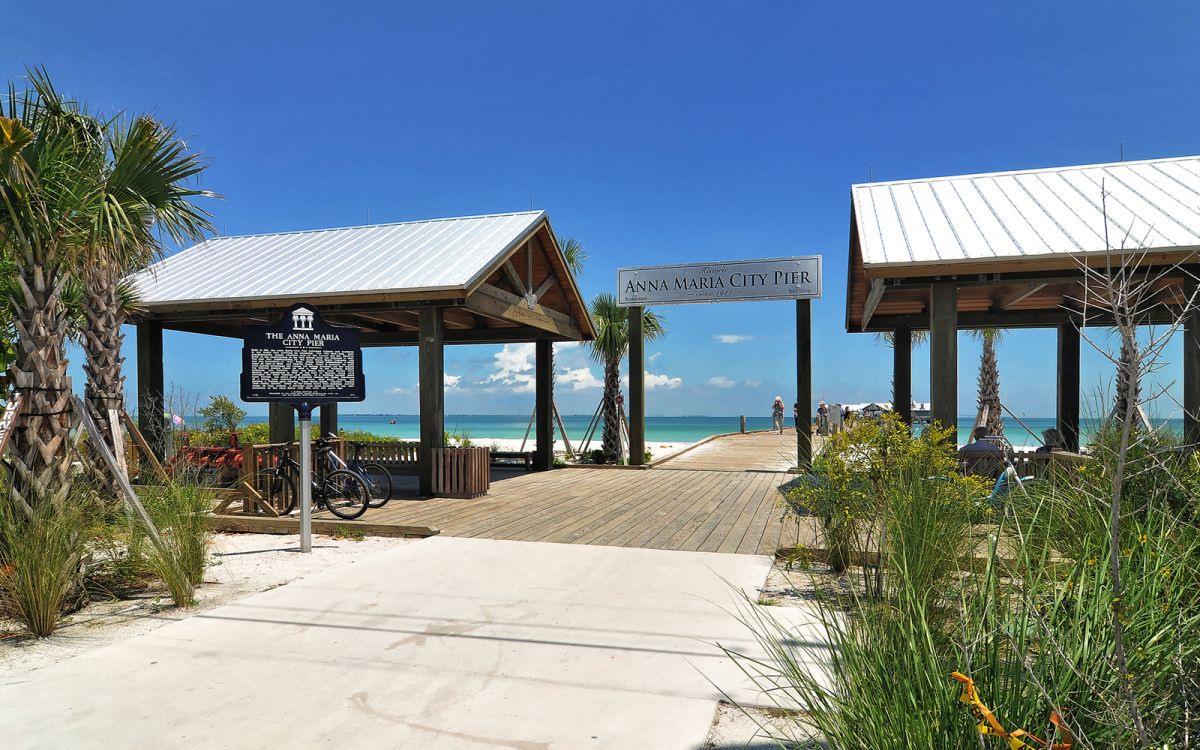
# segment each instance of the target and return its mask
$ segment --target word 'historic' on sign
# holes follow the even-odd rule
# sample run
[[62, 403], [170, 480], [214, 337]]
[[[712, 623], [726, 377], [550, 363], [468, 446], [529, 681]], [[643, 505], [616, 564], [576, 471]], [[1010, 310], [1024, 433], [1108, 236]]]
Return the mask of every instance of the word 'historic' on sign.
[[821, 297], [821, 255], [784, 258], [625, 268], [618, 269], [618, 304], [628, 306], [790, 299], [813, 299]]
[[358, 329], [328, 325], [312, 305], [298, 304], [289, 309], [275, 324], [263, 326], [245, 326], [242, 357], [241, 396], [245, 402], [267, 401], [312, 406], [343, 401], [362, 401], [366, 397]]

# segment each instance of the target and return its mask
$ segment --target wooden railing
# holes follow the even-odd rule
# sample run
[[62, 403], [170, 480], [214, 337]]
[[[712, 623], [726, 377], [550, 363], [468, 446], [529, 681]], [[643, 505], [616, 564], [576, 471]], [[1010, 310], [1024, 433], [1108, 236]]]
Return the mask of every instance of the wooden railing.
[[445, 448], [437, 449], [434, 454], [434, 494], [441, 497], [464, 498], [474, 498], [487, 494], [490, 486], [490, 449], [486, 447], [472, 447], [468, 448]]

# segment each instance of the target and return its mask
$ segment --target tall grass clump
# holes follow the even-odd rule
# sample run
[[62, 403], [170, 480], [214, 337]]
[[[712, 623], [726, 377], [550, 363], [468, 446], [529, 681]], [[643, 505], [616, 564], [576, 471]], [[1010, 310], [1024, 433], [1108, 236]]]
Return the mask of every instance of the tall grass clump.
[[54, 632], [62, 615], [82, 594], [80, 569], [88, 549], [97, 506], [95, 496], [84, 490], [74, 490], [56, 502], [36, 502], [27, 507], [17, 505], [6, 490], [0, 504], [0, 614], [19, 623], [30, 633], [38, 637], [47, 637]]
[[166, 485], [150, 488], [143, 496], [143, 504], [158, 530], [162, 544], [150, 544], [145, 547], [151, 569], [166, 586], [176, 607], [188, 607], [194, 604], [194, 589], [202, 580], [207, 560], [207, 548], [212, 535], [205, 522], [211, 503], [211, 495], [204, 486], [196, 484], [172, 482]]
[[[1008, 730], [1023, 729], [1044, 739], [1056, 736], [1049, 713], [1058, 711], [1078, 748], [1193, 747], [1200, 733], [1200, 539], [1195, 524], [1200, 463], [1167, 436], [1135, 432], [1122, 452], [1115, 431], [1102, 432], [1089, 458], [1078, 458], [1041, 480], [1010, 492], [998, 512], [982, 511], [986, 488], [956, 472], [952, 444], [933, 445], [886, 422], [853, 428], [818, 465], [816, 480], [789, 495], [787, 512], [820, 515], [827, 535], [849, 547], [848, 587], [819, 589], [814, 611], [826, 650], [808, 650], [763, 612], [747, 606], [742, 615], [771, 657], [765, 661], [738, 660], [783, 708], [801, 709], [800, 722], [835, 748], [988, 748], [1004, 743], [981, 737], [949, 674], [957, 670], [973, 678], [980, 695]], [[1113, 486], [1122, 472], [1128, 477], [1116, 526], [1110, 513]], [[1115, 595], [1108, 554], [1115, 541], [1120, 596]], [[1113, 627], [1114, 616], [1119, 618], [1125, 657], [1122, 663]]]

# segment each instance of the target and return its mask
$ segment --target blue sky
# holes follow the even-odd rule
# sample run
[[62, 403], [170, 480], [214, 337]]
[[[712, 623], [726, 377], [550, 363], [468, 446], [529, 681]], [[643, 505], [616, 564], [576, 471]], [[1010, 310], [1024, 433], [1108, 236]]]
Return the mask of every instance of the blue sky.
[[[60, 88], [104, 111], [151, 111], [173, 124], [212, 161], [203, 185], [225, 196], [209, 206], [222, 233], [235, 234], [359, 224], [373, 222], [546, 208], [558, 233], [583, 240], [591, 258], [580, 282], [587, 295], [612, 290], [619, 265], [824, 254], [826, 297], [814, 305], [815, 397], [849, 403], [890, 397], [890, 352], [868, 336], [844, 333], [849, 186], [858, 182], [1117, 160], [1122, 139], [1129, 159], [1197, 154], [1200, 68], [1195, 42], [1200, 6], [1186, 3], [636, 3], [218, 3], [5, 3], [0, 73], [14, 81], [27, 65], [45, 65]], [[790, 302], [662, 308], [670, 335], [652, 346], [650, 414], [767, 414], [774, 394], [792, 399], [794, 328]], [[450, 349], [445, 369], [458, 379], [445, 400], [450, 413], [523, 413], [531, 407], [524, 349], [475, 346]], [[1053, 414], [1054, 336], [1048, 332], [1012, 332], [998, 349], [1004, 399], [1020, 415]], [[238, 343], [168, 333], [166, 379], [197, 395], [237, 394]], [[372, 350], [366, 357], [368, 401], [348, 411], [415, 413], [416, 351]], [[577, 347], [560, 352], [559, 405], [565, 413], [591, 413], [599, 395], [588, 378], [602, 374]], [[960, 412], [972, 413], [978, 346], [963, 335], [960, 346]], [[1091, 394], [1110, 379], [1110, 369], [1097, 354], [1084, 353], [1083, 388]], [[914, 353], [914, 396], [927, 398], [928, 353]], [[1158, 376], [1164, 385], [1182, 376], [1176, 363]]]

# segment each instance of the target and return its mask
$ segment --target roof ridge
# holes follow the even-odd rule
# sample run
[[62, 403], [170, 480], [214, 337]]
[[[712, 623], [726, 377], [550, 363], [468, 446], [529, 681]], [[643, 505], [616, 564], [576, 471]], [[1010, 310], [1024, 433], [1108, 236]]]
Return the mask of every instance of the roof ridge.
[[536, 210], [433, 218], [382, 223], [308, 229], [228, 235], [216, 235], [205, 240], [201, 243], [231, 239], [235, 239], [302, 234], [310, 234], [358, 229], [368, 229], [392, 227], [417, 224], [425, 224], [452, 221], [484, 219], [526, 215], [531, 216], [543, 215], [547, 212], [543, 209]]
[[1174, 162], [1193, 161], [1200, 160], [1200, 155], [1187, 155], [1183, 156], [1086, 164], [999, 171], [905, 179], [889, 181], [858, 183], [851, 185], [852, 191], [861, 188], [944, 181], [952, 180], [1058, 172], [1077, 170]]

